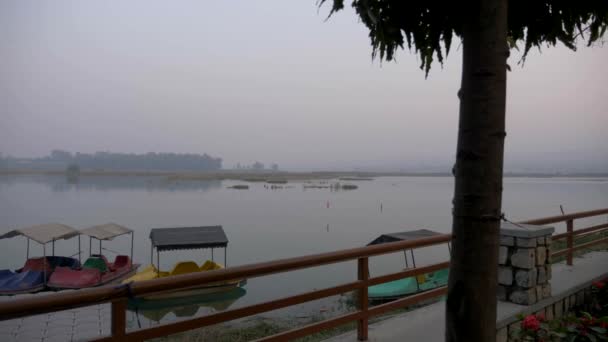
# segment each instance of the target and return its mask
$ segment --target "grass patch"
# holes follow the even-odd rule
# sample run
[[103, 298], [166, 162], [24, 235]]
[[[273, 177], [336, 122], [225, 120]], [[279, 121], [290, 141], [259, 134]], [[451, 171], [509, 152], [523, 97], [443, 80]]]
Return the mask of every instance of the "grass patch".
[[[575, 236], [574, 238], [573, 245], [575, 246], [608, 237], [608, 230], [595, 233], [588, 234], [583, 236]], [[578, 250], [574, 252], [574, 257], [579, 257], [590, 252], [595, 251], [604, 251], [608, 250], [608, 243], [604, 243]], [[553, 252], [559, 251], [567, 248], [566, 237], [560, 239], [553, 242], [551, 248]], [[566, 260], [566, 254], [561, 256], [552, 258], [552, 263], [557, 263]]]
[[[153, 341], [188, 342], [210, 341], [227, 342], [242, 342], [254, 340], [282, 332], [312, 324], [331, 318], [322, 314], [310, 316], [308, 319], [301, 319], [295, 318], [287, 319], [253, 318], [247, 321], [232, 324], [228, 323], [207, 327], [159, 338]], [[294, 340], [300, 342], [318, 342], [355, 330], [357, 326], [356, 321], [353, 321], [334, 328], [325, 330]], [[441, 298], [435, 298], [405, 308], [399, 309], [374, 317], [370, 317], [369, 324], [376, 323], [395, 316], [436, 302], [441, 300]], [[346, 312], [352, 312], [355, 308], [350, 306]], [[350, 298], [345, 300], [349, 302]]]
[[253, 340], [278, 333], [287, 329], [277, 323], [261, 319], [256, 319], [256, 322], [237, 327], [223, 324], [212, 326], [154, 339], [153, 341], [187, 342], [204, 341], [229, 342], [241, 342]]

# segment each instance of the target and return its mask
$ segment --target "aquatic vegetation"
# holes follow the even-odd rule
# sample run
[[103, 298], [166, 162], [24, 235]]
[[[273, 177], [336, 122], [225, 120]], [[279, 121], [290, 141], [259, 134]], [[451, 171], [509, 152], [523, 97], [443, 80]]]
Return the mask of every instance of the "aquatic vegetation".
[[240, 185], [236, 185], [227, 187], [229, 189], [246, 190], [247, 190], [249, 189], [249, 185], [245, 185], [239, 184]]

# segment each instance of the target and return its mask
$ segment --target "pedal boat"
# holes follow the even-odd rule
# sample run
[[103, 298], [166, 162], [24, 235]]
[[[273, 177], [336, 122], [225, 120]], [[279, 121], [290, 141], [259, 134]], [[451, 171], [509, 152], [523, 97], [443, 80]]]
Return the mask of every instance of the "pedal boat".
[[[23, 267], [14, 271], [7, 269], [0, 270], [0, 295], [14, 295], [32, 293], [47, 290], [47, 281], [57, 268], [75, 269], [80, 267], [80, 241], [79, 232], [72, 227], [56, 223], [50, 223], [12, 230], [4, 234], [0, 235], [0, 239], [22, 236], [26, 237], [27, 241], [26, 254], [26, 261]], [[78, 252], [70, 257], [59, 256], [55, 256], [55, 240], [69, 239], [76, 236], [79, 236]], [[30, 257], [30, 240], [37, 242], [43, 246], [43, 257]], [[47, 246], [50, 242], [52, 246], [52, 255], [47, 257]], [[77, 254], [79, 259], [72, 258]]]
[[[447, 285], [449, 273], [448, 268], [428, 273], [396, 280], [368, 287], [368, 297], [371, 302], [382, 302], [389, 301], [427, 291]], [[384, 234], [372, 241], [367, 245], [373, 245], [398, 241], [413, 240], [439, 235], [440, 233], [425, 229], [415, 230], [389, 234]], [[410, 268], [410, 263], [414, 269], [416, 266], [413, 249], [409, 249], [411, 260], [408, 260], [408, 252], [404, 250], [405, 261], [406, 269]]]
[[[47, 284], [49, 288], [57, 290], [66, 289], [79, 289], [99, 286], [119, 282], [123, 279], [130, 276], [135, 273], [139, 265], [132, 262], [133, 244], [133, 232], [131, 229], [112, 223], [95, 226], [81, 230], [80, 234], [88, 236], [90, 244], [89, 253], [92, 253], [92, 240], [95, 239], [99, 241], [99, 254], [89, 254], [88, 259], [83, 263], [81, 268], [76, 269], [65, 267], [57, 267], [49, 279]], [[105, 255], [102, 254], [103, 250], [113, 252], [103, 247], [102, 242], [107, 241], [126, 234], [131, 234], [131, 256], [123, 255], [116, 255], [113, 262], [109, 262]]]
[[[180, 275], [224, 269], [223, 265], [214, 261], [214, 248], [224, 248], [224, 264], [227, 260], [227, 247], [228, 241], [222, 226], [204, 226], [202, 227], [158, 228], [152, 229], [150, 233], [151, 245], [151, 264], [130, 278], [123, 280], [123, 284], [161, 278], [167, 278]], [[211, 283], [183, 290], [149, 295], [143, 298], [149, 300], [163, 300], [194, 296], [208, 295], [212, 296], [220, 292], [229, 291], [246, 285], [246, 279], [231, 280]], [[163, 271], [158, 268], [160, 264], [160, 251], [183, 250], [186, 249], [211, 249], [212, 259], [206, 261], [200, 265], [193, 261], [184, 261], [176, 263], [171, 271]], [[157, 262], [155, 266], [153, 261], [154, 249], [156, 249]]]

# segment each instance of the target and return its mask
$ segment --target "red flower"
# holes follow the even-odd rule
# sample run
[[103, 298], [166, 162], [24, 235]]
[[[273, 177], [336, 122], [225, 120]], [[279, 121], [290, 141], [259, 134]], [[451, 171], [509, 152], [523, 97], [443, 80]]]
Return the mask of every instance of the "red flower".
[[596, 281], [592, 283], [593, 286], [598, 289], [602, 289], [605, 285], [605, 282], [600, 281]]
[[522, 328], [525, 329], [529, 330], [536, 331], [540, 329], [540, 323], [536, 316], [532, 315], [528, 315], [530, 316], [525, 317], [523, 321], [522, 322]]
[[598, 325], [602, 328], [604, 328], [608, 329], [608, 322], [600, 322], [600, 325]]
[[541, 322], [545, 321], [545, 317], [544, 314], [541, 313], [536, 315], [537, 320]]

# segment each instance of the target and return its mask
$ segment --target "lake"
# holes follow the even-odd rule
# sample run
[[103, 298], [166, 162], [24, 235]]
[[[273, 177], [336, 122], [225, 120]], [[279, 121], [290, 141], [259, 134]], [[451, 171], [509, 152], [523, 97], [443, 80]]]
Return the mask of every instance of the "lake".
[[[135, 230], [134, 261], [147, 265], [150, 261], [149, 229], [153, 228], [189, 226], [222, 225], [229, 239], [228, 265], [232, 266], [362, 246], [381, 234], [412, 229], [426, 228], [441, 232], [450, 232], [453, 185], [452, 177], [380, 177], [370, 181], [355, 181], [341, 182], [359, 185], [357, 190], [343, 191], [304, 188], [305, 182], [290, 182], [281, 189], [270, 189], [268, 184], [231, 181], [168, 181], [162, 177], [94, 176], [82, 177], [77, 184], [67, 184], [65, 177], [40, 175], [0, 176], [0, 219], [2, 231], [35, 224], [57, 222], [81, 228], [112, 221]], [[589, 210], [608, 206], [608, 178], [506, 178], [504, 182], [503, 211], [510, 220], [516, 221], [560, 214], [560, 204], [568, 212]], [[356, 262], [341, 264], [249, 280], [245, 288], [247, 293], [231, 304], [231, 308], [356, 280]], [[266, 314], [271, 317], [309, 315], [324, 311], [344, 311], [345, 297], [335, 297]], [[25, 238], [0, 240], [0, 268], [19, 268], [25, 260]], [[171, 268], [176, 261], [192, 259], [200, 263], [210, 257], [210, 250], [161, 252], [161, 268]], [[396, 271], [404, 266], [401, 253], [371, 259], [370, 270], [372, 276]], [[444, 261], [447, 257], [447, 247], [426, 248], [415, 255], [418, 265]], [[107, 248], [128, 255], [130, 248], [130, 238], [120, 237], [103, 245]], [[77, 239], [56, 242], [56, 255], [73, 255], [77, 250]], [[249, 190], [227, 189], [235, 184], [249, 184]], [[31, 255], [42, 254], [42, 248], [32, 242]], [[163, 316], [162, 320], [171, 320], [180, 313], [171, 312]], [[216, 259], [223, 263], [223, 250], [215, 250]], [[84, 256], [88, 255], [88, 241], [83, 240]], [[559, 225], [556, 230], [563, 231], [566, 227]], [[109, 258], [113, 260], [113, 252], [107, 251]], [[595, 223], [599, 219], [580, 222]]]

